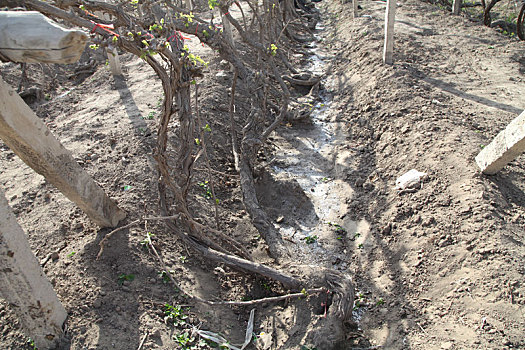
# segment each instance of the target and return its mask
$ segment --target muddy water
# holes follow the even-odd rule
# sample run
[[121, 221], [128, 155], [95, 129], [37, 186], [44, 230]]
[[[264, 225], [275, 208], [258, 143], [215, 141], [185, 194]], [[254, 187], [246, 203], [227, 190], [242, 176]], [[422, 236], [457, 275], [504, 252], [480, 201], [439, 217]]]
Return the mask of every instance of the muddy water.
[[[354, 191], [348, 183], [337, 177], [335, 169], [341, 167], [339, 154], [340, 148], [345, 142], [340, 123], [335, 121], [334, 113], [331, 109], [332, 101], [330, 81], [325, 77], [322, 82], [319, 99], [312, 104], [311, 124], [295, 125], [285, 128], [280, 133], [281, 148], [276, 157], [273, 168], [273, 175], [275, 179], [295, 183], [295, 189], [302, 190], [302, 201], [310, 202], [299, 206], [301, 210], [292, 207], [292, 213], [283, 213], [284, 218], [278, 225], [283, 238], [290, 242], [290, 250], [302, 263], [320, 265], [344, 271], [348, 269], [349, 250], [362, 247], [369, 229], [368, 224], [364, 221], [355, 222], [348, 211], [348, 204], [354, 195]], [[316, 35], [317, 41], [310, 46], [310, 56], [305, 69], [315, 75], [325, 75], [331, 59], [330, 55], [322, 46], [323, 27], [319, 24]]]

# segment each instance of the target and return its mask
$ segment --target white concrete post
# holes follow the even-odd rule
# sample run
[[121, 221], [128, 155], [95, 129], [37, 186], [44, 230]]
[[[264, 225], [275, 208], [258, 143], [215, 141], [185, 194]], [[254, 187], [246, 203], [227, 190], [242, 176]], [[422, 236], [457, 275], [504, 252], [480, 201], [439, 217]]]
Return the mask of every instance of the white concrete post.
[[62, 327], [66, 319], [67, 314], [46, 276], [44, 274], [37, 259], [32, 252], [23, 229], [18, 224], [14, 215], [5, 198], [4, 192], [0, 188], [0, 295], [9, 303], [11, 308], [17, 315], [27, 336], [31, 337], [38, 349], [55, 349], [59, 343], [63, 333]]
[[478, 154], [475, 159], [478, 165], [483, 173], [489, 175], [495, 174], [499, 171], [506, 165], [520, 155], [525, 151], [525, 110], [520, 115], [510, 122], [507, 127], [496, 136], [493, 141]]
[[396, 4], [396, 0], [387, 0], [387, 3], [385, 15], [385, 40], [384, 45], [383, 60], [385, 64], [393, 64], [393, 54], [394, 34], [395, 12]]
[[461, 10], [462, 0], [454, 0], [453, 3], [452, 12], [454, 15], [458, 15], [459, 14]]
[[353, 2], [353, 17], [356, 18], [359, 16], [358, 13], [358, 0], [352, 0]]
[[120, 76], [122, 75], [122, 71], [117, 49], [115, 48], [109, 49], [109, 47], [106, 51], [111, 71], [114, 77], [115, 76]]
[[70, 152], [54, 137], [46, 126], [25, 103], [13, 89], [0, 78], [0, 137], [21, 159], [38, 173], [42, 175], [87, 214], [92, 221], [102, 227], [115, 227], [126, 215], [104, 192], [78, 164], [73, 158]]

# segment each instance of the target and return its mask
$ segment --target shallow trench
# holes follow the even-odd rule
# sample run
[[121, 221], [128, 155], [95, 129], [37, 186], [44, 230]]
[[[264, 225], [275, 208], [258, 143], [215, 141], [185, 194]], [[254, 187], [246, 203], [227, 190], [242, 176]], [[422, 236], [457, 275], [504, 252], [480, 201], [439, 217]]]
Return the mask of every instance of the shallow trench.
[[[320, 21], [315, 32], [316, 41], [309, 45], [310, 56], [304, 69], [317, 76], [323, 76], [319, 96], [311, 99], [298, 99], [312, 109], [311, 122], [288, 124], [277, 132], [276, 141], [278, 149], [271, 164], [270, 174], [259, 189], [269, 213], [274, 219], [283, 239], [289, 243], [288, 248], [298, 263], [335, 269], [351, 275], [350, 262], [353, 250], [363, 248], [369, 234], [369, 224], [364, 220], [353, 220], [348, 206], [356, 192], [342, 177], [342, 169], [350, 169], [353, 163], [346, 148], [346, 134], [343, 130], [343, 122], [336, 120], [337, 112], [332, 109], [333, 94], [335, 83], [328, 72], [332, 58], [322, 43], [327, 31]], [[361, 315], [354, 313], [357, 322]]]

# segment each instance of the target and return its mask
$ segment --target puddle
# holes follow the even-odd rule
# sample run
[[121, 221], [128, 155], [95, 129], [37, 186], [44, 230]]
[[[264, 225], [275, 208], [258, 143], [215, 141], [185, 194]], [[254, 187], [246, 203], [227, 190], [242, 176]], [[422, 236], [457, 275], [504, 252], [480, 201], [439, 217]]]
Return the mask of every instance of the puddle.
[[[320, 100], [314, 104], [311, 116], [312, 125], [294, 127], [282, 131], [285, 145], [276, 157], [272, 170], [276, 179], [297, 182], [314, 208], [289, 224], [285, 221], [278, 226], [283, 237], [292, 243], [290, 248], [299, 260], [307, 264], [314, 264], [346, 271], [348, 265], [346, 257], [349, 249], [358, 245], [356, 237], [364, 238], [370, 228], [365, 221], [356, 222], [348, 218], [348, 204], [354, 195], [354, 191], [346, 182], [331, 177], [336, 161], [336, 150], [334, 146], [344, 141], [344, 138], [338, 138], [338, 124], [330, 120], [330, 110], [332, 103], [332, 97], [326, 87], [328, 82], [321, 80], [325, 88], [320, 91]], [[317, 41], [309, 46], [310, 55], [306, 69], [314, 75], [324, 75], [328, 67], [330, 56], [323, 51], [321, 34], [324, 28], [320, 23], [315, 35]]]

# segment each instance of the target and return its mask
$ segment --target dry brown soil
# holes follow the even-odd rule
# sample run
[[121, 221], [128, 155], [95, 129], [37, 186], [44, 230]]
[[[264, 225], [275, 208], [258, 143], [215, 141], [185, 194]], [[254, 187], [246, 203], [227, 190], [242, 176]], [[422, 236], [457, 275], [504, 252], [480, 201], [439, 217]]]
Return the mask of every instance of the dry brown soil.
[[[440, 7], [413, 0], [398, 2], [393, 66], [382, 64], [384, 1], [361, 1], [360, 17], [353, 19], [350, 4], [324, 1], [318, 4], [323, 19], [317, 31], [319, 42], [308, 49], [317, 57], [291, 56], [299, 65], [325, 73], [319, 99], [309, 100], [295, 92], [301, 103], [314, 108], [311, 122], [286, 121], [260, 152], [257, 184], [259, 198], [285, 239], [298, 264], [334, 268], [352, 276], [356, 286], [355, 327], [349, 328], [339, 349], [525, 349], [525, 158], [520, 157], [495, 176], [482, 176], [473, 158], [491, 139], [525, 108], [525, 44], [464, 16], [452, 16]], [[0, 183], [40, 262], [56, 252], [59, 259], [49, 259], [43, 268], [68, 312], [66, 349], [136, 349], [146, 334], [143, 349], [183, 349], [176, 337], [193, 326], [223, 334], [235, 344], [242, 343], [250, 308], [212, 307], [185, 303], [185, 298], [160, 276], [160, 263], [141, 243], [149, 231], [175, 279], [185, 291], [213, 300], [245, 300], [274, 295], [282, 290], [270, 281], [244, 276], [225, 267], [210, 264], [185, 247], [159, 223], [152, 222], [113, 234], [100, 259], [96, 260], [100, 241], [110, 230], [97, 228], [77, 207], [16, 157], [6, 146], [0, 144]], [[30, 83], [43, 89], [45, 98], [30, 105], [87, 171], [128, 214], [127, 223], [145, 214], [158, 215], [155, 163], [152, 156], [161, 89], [153, 71], [139, 59], [123, 56], [126, 79], [114, 81], [107, 67], [101, 64], [94, 74], [68, 78], [75, 68], [31, 65], [29, 72]], [[228, 131], [229, 67], [193, 41], [192, 47], [211, 62], [200, 84], [200, 116], [212, 127], [211, 156], [218, 199], [221, 229], [244, 242], [257, 261], [273, 264], [243, 208], [238, 180], [233, 169]], [[324, 325], [322, 297], [256, 306], [253, 349], [331, 349], [330, 340], [318, 338]], [[0, 300], [0, 347], [4, 349], [31, 349], [10, 306]], [[203, 170], [197, 170], [191, 194], [195, 217], [213, 226], [213, 206], [198, 183], [209, 180]], [[402, 193], [395, 188], [395, 180], [411, 168], [427, 173], [420, 187]], [[164, 304], [183, 305], [188, 318], [177, 327], [165, 319]], [[18, 65], [2, 64], [2, 76], [16, 88], [20, 76]], [[238, 115], [249, 111], [240, 96]], [[195, 349], [210, 347], [194, 341]], [[118, 279], [123, 275], [134, 276], [133, 280]]]

